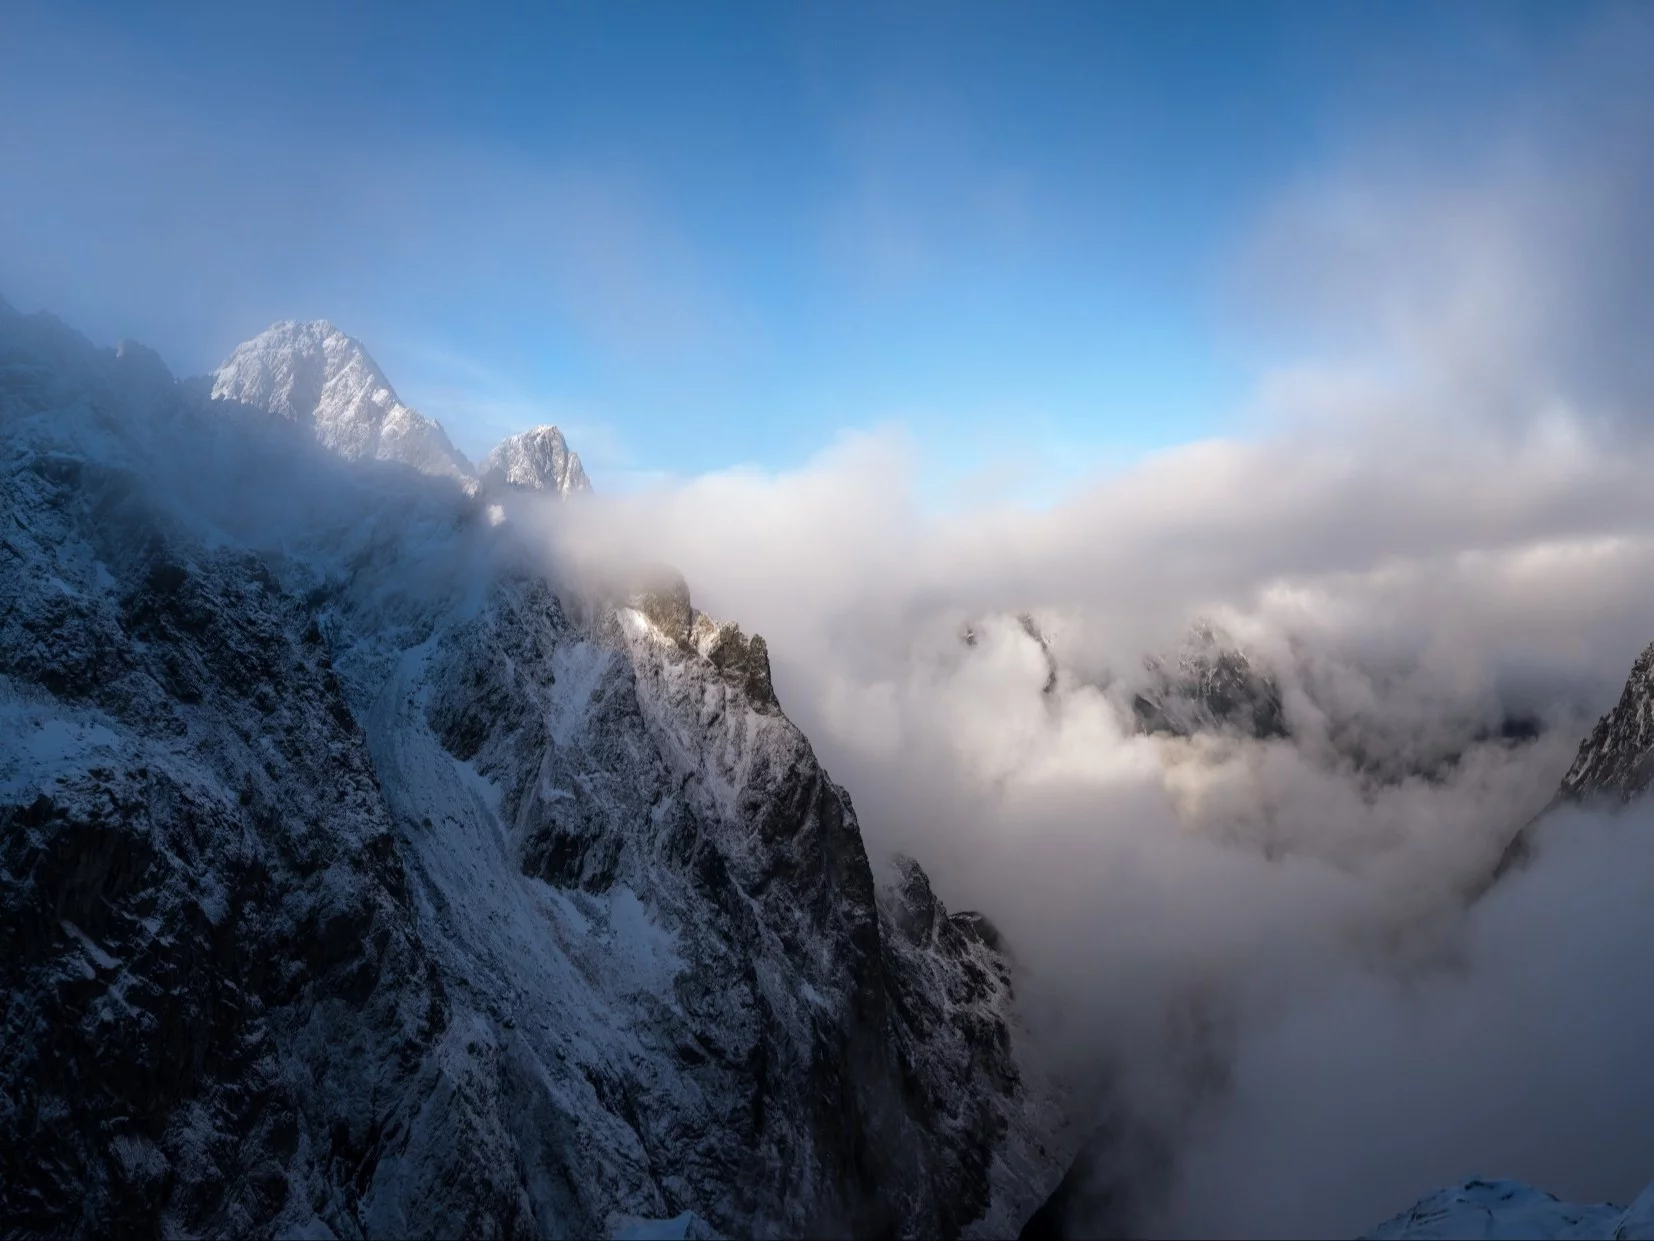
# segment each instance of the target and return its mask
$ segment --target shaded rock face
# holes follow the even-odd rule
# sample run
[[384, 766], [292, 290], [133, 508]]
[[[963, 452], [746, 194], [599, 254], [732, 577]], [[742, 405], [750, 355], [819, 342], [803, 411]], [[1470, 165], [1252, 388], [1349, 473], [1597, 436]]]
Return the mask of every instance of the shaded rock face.
[[1048, 640], [1030, 613], [1020, 613], [1017, 620], [1024, 633], [1038, 644], [1046, 666], [1047, 672], [1042, 688], [1042, 694], [1049, 695], [1055, 692], [1059, 679], [1059, 670]]
[[1055, 1189], [1021, 1227], [1019, 1241], [1067, 1241], [1074, 1238], [1141, 1236], [1171, 1182], [1172, 1160], [1170, 1148], [1154, 1134], [1123, 1116], [1107, 1116], [1093, 1131]]
[[1258, 740], [1288, 736], [1280, 689], [1272, 675], [1254, 663], [1209, 626], [1195, 626], [1183, 650], [1171, 660], [1152, 656], [1147, 662], [1148, 684], [1133, 697], [1132, 708], [1137, 731], [1187, 737], [1202, 731], [1232, 730]]
[[760, 635], [745, 635], [734, 622], [719, 623], [696, 611], [691, 627], [691, 643], [728, 681], [741, 687], [756, 710], [767, 712], [780, 710], [772, 684], [767, 645]]
[[[877, 882], [851, 804], [774, 701], [763, 641], [700, 615], [677, 583], [646, 607], [613, 607], [550, 579], [535, 554], [451, 481], [321, 469], [310, 444], [257, 438], [177, 386], [135, 386], [128, 364], [48, 321], [0, 313], [0, 987], [0, 1218], [38, 1232], [510, 1236], [603, 1235], [628, 1220], [694, 1215], [728, 1235], [956, 1235], [969, 1226], [998, 1233], [1034, 1206], [1049, 1171], [1034, 1158], [1044, 1126], [1012, 1020], [1012, 965], [984, 918], [946, 913], [916, 862]], [[250, 512], [290, 522], [263, 542]]]
[[256, 556], [206, 550], [182, 537], [129, 474], [64, 457], [12, 455], [0, 491], [0, 508], [11, 517], [0, 581], [9, 605], [0, 628], [0, 704], [7, 741], [0, 748], [0, 992], [6, 996], [0, 1088], [0, 1216], [25, 1229], [119, 1234], [188, 1231], [240, 1234], [273, 1224], [292, 1198], [349, 1222], [357, 1183], [404, 1121], [373, 1107], [365, 1083], [402, 1074], [416, 1096], [420, 1048], [439, 1035], [449, 1016], [441, 978], [398, 904], [406, 880], [365, 743], [301, 602], [284, 591]]
[[1491, 881], [1495, 881], [1528, 860], [1546, 816], [1561, 805], [1600, 802], [1625, 804], [1645, 794], [1654, 778], [1654, 645], [1648, 646], [1635, 661], [1617, 704], [1600, 719], [1583, 742], [1549, 806], [1515, 834], [1500, 860]]
[[644, 572], [642, 583], [625, 600], [626, 606], [636, 609], [658, 629], [666, 639], [688, 650], [695, 617], [687, 583], [677, 571], [666, 567], [656, 567]]

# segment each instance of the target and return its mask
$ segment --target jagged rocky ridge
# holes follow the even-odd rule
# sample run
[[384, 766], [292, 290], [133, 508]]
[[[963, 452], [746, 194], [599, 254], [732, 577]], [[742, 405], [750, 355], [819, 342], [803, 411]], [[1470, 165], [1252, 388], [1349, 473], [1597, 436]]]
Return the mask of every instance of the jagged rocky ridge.
[[[1473, 748], [1483, 745], [1521, 746], [1539, 739], [1547, 724], [1519, 694], [1456, 706], [1461, 714], [1447, 716], [1438, 736], [1418, 736], [1407, 720], [1372, 716], [1342, 699], [1335, 668], [1332, 676], [1313, 655], [1289, 642], [1287, 653], [1266, 657], [1248, 649], [1211, 620], [1195, 619], [1174, 645], [1142, 657], [1122, 673], [1066, 665], [1040, 621], [1026, 611], [1015, 618], [1016, 628], [1037, 646], [1045, 666], [1044, 694], [1055, 695], [1061, 686], [1101, 689], [1130, 733], [1178, 742], [1202, 738], [1241, 743], [1304, 742], [1304, 718], [1288, 706], [1287, 686], [1297, 691], [1297, 710], [1315, 716], [1312, 729], [1322, 759], [1372, 786], [1448, 778]], [[1378, 685], [1405, 679], [1414, 669], [1376, 665], [1359, 669]], [[977, 648], [990, 619], [983, 616], [961, 628], [959, 639], [967, 649]], [[1004, 618], [998, 618], [1001, 631], [1011, 631]]]
[[1531, 855], [1537, 833], [1546, 817], [1560, 806], [1596, 802], [1626, 803], [1645, 794], [1654, 778], [1654, 644], [1649, 645], [1635, 661], [1617, 704], [1600, 719], [1584, 741], [1550, 805], [1514, 835], [1494, 874], [1495, 880], [1524, 863]]
[[431, 477], [351, 432], [387, 406], [370, 374], [329, 434], [302, 419], [310, 378], [237, 388], [268, 406], [205, 399], [141, 349], [97, 350], [54, 320], [0, 309], [0, 1048], [0, 1218], [24, 1232], [338, 1237], [605, 1235], [636, 1220], [693, 1216], [730, 1235], [1004, 1235], [1054, 1180], [1056, 1112], [1018, 1050], [1010, 960], [984, 919], [948, 913], [911, 860], [876, 879], [850, 803], [776, 702], [763, 641], [703, 616], [678, 580], [621, 599], [556, 579], [510, 521], [499, 525], [454, 477]]

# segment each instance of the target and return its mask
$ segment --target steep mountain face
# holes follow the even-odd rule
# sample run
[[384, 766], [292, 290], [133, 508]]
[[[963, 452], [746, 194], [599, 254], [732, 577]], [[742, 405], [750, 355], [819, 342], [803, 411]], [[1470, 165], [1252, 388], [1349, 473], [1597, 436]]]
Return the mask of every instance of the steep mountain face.
[[280, 322], [238, 347], [211, 377], [211, 397], [252, 405], [280, 415], [312, 429], [318, 442], [347, 460], [377, 459], [397, 461], [427, 473], [470, 476], [470, 465], [452, 445], [440, 425], [403, 404], [361, 344], [326, 321], [298, 322]]
[[569, 450], [562, 434], [555, 426], [540, 426], [507, 438], [492, 451], [479, 468], [479, 477], [486, 486], [504, 484], [529, 490], [567, 495], [591, 490], [591, 486], [577, 454]]
[[1625, 803], [1645, 794], [1654, 780], [1654, 644], [1649, 645], [1635, 661], [1617, 705], [1600, 719], [1581, 745], [1551, 804], [1513, 836], [1492, 877], [1496, 880], [1528, 859], [1545, 816], [1561, 805], [1604, 801]]
[[1646, 1241], [1654, 1236], [1654, 1184], [1643, 1191], [1629, 1208], [1609, 1204], [1579, 1205], [1568, 1203], [1519, 1182], [1471, 1178], [1455, 1186], [1435, 1192], [1365, 1235], [1364, 1241], [1457, 1241], [1464, 1238], [1522, 1238], [1531, 1241], [1594, 1241]]
[[1654, 779], [1654, 644], [1637, 657], [1616, 707], [1604, 715], [1581, 746], [1574, 763], [1563, 778], [1558, 795], [1562, 800], [1579, 801], [1608, 797], [1627, 802], [1644, 793]]
[[1172, 658], [1152, 657], [1147, 661], [1148, 683], [1133, 697], [1133, 712], [1138, 731], [1188, 737], [1198, 732], [1230, 730], [1260, 740], [1287, 735], [1280, 690], [1271, 673], [1259, 667], [1211, 625], [1194, 625], [1181, 648]]
[[1003, 1235], [1032, 1210], [1065, 1157], [1049, 1092], [1020, 1056], [1011, 960], [984, 918], [948, 912], [910, 859], [875, 877], [851, 803], [780, 708], [762, 639], [700, 614], [680, 580], [621, 597], [559, 579], [534, 545], [453, 479], [353, 465], [382, 451], [395, 396], [320, 334], [321, 370], [263, 365], [245, 346], [226, 386], [257, 402], [196, 399], [145, 350], [98, 351], [51, 319], [0, 310], [0, 1072], [0, 1216], [29, 1231], [332, 1237], [606, 1235], [648, 1219], [741, 1235]]
[[[1280, 689], [1273, 673], [1249, 657], [1228, 636], [1209, 624], [1195, 623], [1172, 654], [1147, 655], [1136, 672], [1113, 685], [1124, 694], [1120, 703], [1129, 713], [1129, 724], [1137, 733], [1189, 738], [1198, 733], [1230, 732], [1262, 740], [1288, 735]], [[1024, 612], [1014, 618], [1022, 633], [1038, 645], [1047, 670], [1042, 692], [1048, 695], [1055, 693], [1064, 676], [1088, 684], [1090, 679], [1061, 667], [1049, 638], [1031, 613]], [[983, 617], [963, 627], [958, 638], [968, 648], [978, 647]]]

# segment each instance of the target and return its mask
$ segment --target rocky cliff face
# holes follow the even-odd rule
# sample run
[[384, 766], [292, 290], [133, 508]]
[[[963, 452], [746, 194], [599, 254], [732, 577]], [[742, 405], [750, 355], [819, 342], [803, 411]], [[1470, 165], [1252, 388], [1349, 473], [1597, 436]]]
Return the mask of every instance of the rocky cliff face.
[[1530, 856], [1545, 816], [1561, 805], [1597, 802], [1625, 803], [1645, 794], [1654, 778], [1654, 645], [1648, 646], [1635, 661], [1617, 705], [1600, 719], [1583, 743], [1549, 807], [1515, 834], [1493, 874], [1493, 881], [1524, 863]]
[[694, 1218], [732, 1235], [1005, 1233], [1048, 1189], [1053, 1108], [1019, 1051], [1010, 960], [983, 918], [948, 914], [913, 861], [875, 878], [852, 806], [776, 701], [762, 640], [702, 615], [681, 583], [629, 599], [562, 580], [510, 523], [496, 525], [453, 478], [363, 470], [282, 420], [311, 401], [306, 373], [235, 389], [267, 405], [196, 400], [145, 353], [97, 351], [54, 321], [0, 310], [0, 1120], [0, 1216], [29, 1231], [310, 1236], [604, 1235], [643, 1219]]
[[1181, 649], [1172, 657], [1152, 657], [1146, 661], [1147, 684], [1135, 694], [1132, 704], [1135, 724], [1140, 732], [1188, 737], [1200, 732], [1232, 731], [1260, 740], [1288, 735], [1280, 690], [1272, 674], [1256, 664], [1223, 634], [1207, 624], [1193, 625]]
[[1563, 778], [1558, 797], [1575, 802], [1603, 797], [1625, 802], [1645, 793], [1654, 777], [1654, 645], [1649, 647], [1636, 659], [1616, 707], [1604, 715], [1581, 746], [1574, 763]]

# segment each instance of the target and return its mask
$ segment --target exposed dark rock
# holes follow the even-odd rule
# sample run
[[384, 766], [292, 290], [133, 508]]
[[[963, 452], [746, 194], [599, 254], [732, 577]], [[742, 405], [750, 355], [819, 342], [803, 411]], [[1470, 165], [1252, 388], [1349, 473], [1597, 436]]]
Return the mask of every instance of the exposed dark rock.
[[1209, 625], [1195, 626], [1183, 650], [1171, 661], [1157, 657], [1147, 660], [1148, 684], [1133, 698], [1133, 712], [1139, 732], [1189, 736], [1199, 731], [1232, 730], [1259, 740], [1288, 736], [1280, 689], [1272, 674], [1257, 665]]
[[456, 482], [366, 460], [348, 467], [244, 408], [204, 404], [199, 386], [162, 384], [139, 353], [102, 354], [48, 321], [0, 315], [0, 995], [0, 1220], [29, 1234], [279, 1236], [327, 1228], [340, 1237], [607, 1235], [624, 1216], [664, 1218], [689, 1210], [732, 1235], [955, 1235], [974, 1219], [991, 1232], [1024, 1215], [1036, 1196], [1028, 1159], [1002, 1157], [1037, 1144], [1010, 1022], [1012, 964], [985, 918], [948, 914], [915, 862], [903, 864], [897, 889], [877, 887], [852, 806], [776, 703], [764, 640], [695, 614], [682, 578], [663, 575], [635, 598], [649, 626], [603, 602], [566, 601]]
[[674, 570], [662, 567], [650, 571], [646, 584], [638, 588], [627, 601], [628, 605], [636, 608], [674, 642], [684, 646], [689, 644], [694, 613], [686, 580]]
[[720, 624], [695, 611], [691, 632], [692, 644], [706, 658], [731, 682], [741, 687], [750, 701], [759, 711], [780, 710], [772, 685], [767, 645], [760, 635], [745, 636], [737, 624], [730, 622]]
[[1094, 1238], [1124, 1238], [1142, 1235], [1170, 1184], [1172, 1165], [1171, 1150], [1151, 1129], [1120, 1113], [1108, 1115], [1089, 1137], [1056, 1188], [1022, 1226], [1018, 1241], [1077, 1241]]
[[1525, 863], [1532, 855], [1535, 840], [1549, 814], [1563, 805], [1596, 803], [1625, 804], [1644, 795], [1654, 780], [1654, 644], [1649, 645], [1635, 660], [1617, 705], [1600, 719], [1579, 749], [1554, 798], [1544, 811], [1521, 827], [1503, 853], [1491, 878], [1494, 882]]

